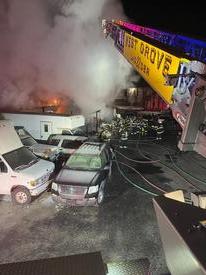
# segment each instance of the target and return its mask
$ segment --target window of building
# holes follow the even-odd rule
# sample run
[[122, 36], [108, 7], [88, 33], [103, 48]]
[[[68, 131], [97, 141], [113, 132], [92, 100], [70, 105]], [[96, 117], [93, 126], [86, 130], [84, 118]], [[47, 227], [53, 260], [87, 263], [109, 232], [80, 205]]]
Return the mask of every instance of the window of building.
[[49, 131], [48, 126], [47, 124], [44, 124], [44, 132], [48, 132]]

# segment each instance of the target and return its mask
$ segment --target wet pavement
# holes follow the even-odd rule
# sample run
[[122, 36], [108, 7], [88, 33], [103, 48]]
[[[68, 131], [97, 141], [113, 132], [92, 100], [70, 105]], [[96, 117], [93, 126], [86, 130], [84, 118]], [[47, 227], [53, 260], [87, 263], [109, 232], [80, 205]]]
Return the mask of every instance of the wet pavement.
[[105, 204], [100, 207], [66, 207], [54, 204], [50, 196], [50, 192], [46, 192], [26, 207], [13, 206], [10, 201], [0, 201], [0, 263], [21, 261], [83, 253], [101, 251], [103, 259], [106, 263], [147, 258], [151, 264], [152, 274], [166, 274], [167, 269], [152, 201], [153, 197], [172, 190], [183, 189], [185, 194], [189, 198], [190, 191], [204, 190], [206, 179], [206, 160], [202, 157], [193, 152], [181, 153], [177, 150], [175, 140], [170, 141], [166, 140], [159, 143], [149, 139], [138, 142], [129, 139], [126, 148], [121, 149], [115, 141], [113, 145], [116, 151], [116, 157], [118, 164], [114, 161], [111, 181], [107, 189], [107, 198]]

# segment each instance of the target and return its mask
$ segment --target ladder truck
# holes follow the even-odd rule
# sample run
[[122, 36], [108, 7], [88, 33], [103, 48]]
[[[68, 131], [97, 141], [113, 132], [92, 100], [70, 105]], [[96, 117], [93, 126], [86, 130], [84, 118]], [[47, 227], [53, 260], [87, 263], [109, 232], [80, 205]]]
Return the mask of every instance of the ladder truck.
[[133, 24], [120, 20], [110, 20], [102, 19], [102, 27], [105, 38], [110, 38], [114, 41], [114, 45], [117, 49], [152, 88], [164, 101], [168, 105], [172, 112], [174, 119], [178, 122], [182, 129], [181, 137], [178, 143], [178, 148], [182, 151], [195, 151], [206, 158], [206, 41], [190, 38], [185, 36], [162, 31]]

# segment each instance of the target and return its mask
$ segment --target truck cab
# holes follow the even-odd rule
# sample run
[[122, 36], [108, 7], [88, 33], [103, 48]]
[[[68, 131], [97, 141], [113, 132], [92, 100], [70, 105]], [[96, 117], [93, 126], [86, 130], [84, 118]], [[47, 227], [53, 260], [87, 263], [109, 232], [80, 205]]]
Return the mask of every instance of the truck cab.
[[27, 148], [23, 145], [13, 126], [11, 122], [2, 120], [0, 123], [0, 137], [1, 141], [0, 148], [0, 195], [10, 195], [14, 204], [25, 205], [31, 202], [33, 196], [37, 196], [47, 189], [50, 182], [50, 178], [54, 170], [54, 164], [49, 161], [41, 159], [36, 156]]

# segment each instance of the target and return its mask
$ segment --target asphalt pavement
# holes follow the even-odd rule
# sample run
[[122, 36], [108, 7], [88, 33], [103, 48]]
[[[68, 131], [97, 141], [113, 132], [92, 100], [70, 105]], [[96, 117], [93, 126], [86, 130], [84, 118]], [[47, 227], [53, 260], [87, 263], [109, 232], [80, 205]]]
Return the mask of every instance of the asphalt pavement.
[[183, 189], [185, 196], [189, 199], [191, 191], [204, 190], [206, 181], [206, 159], [193, 152], [182, 153], [177, 149], [175, 137], [165, 137], [161, 142], [145, 137], [140, 140], [132, 139], [125, 142], [126, 148], [121, 148], [118, 140], [111, 141], [115, 152], [111, 180], [107, 188], [107, 196], [105, 204], [100, 207], [67, 207], [54, 204], [48, 191], [44, 193], [27, 207], [19, 207], [12, 205], [10, 201], [1, 200], [0, 205], [0, 263], [4, 263], [62, 256], [97, 251], [101, 251], [104, 263], [112, 263], [120, 261], [143, 259], [149, 259], [152, 274], [162, 275], [168, 272], [166, 265], [160, 236], [152, 201], [152, 197], [178, 189]]

